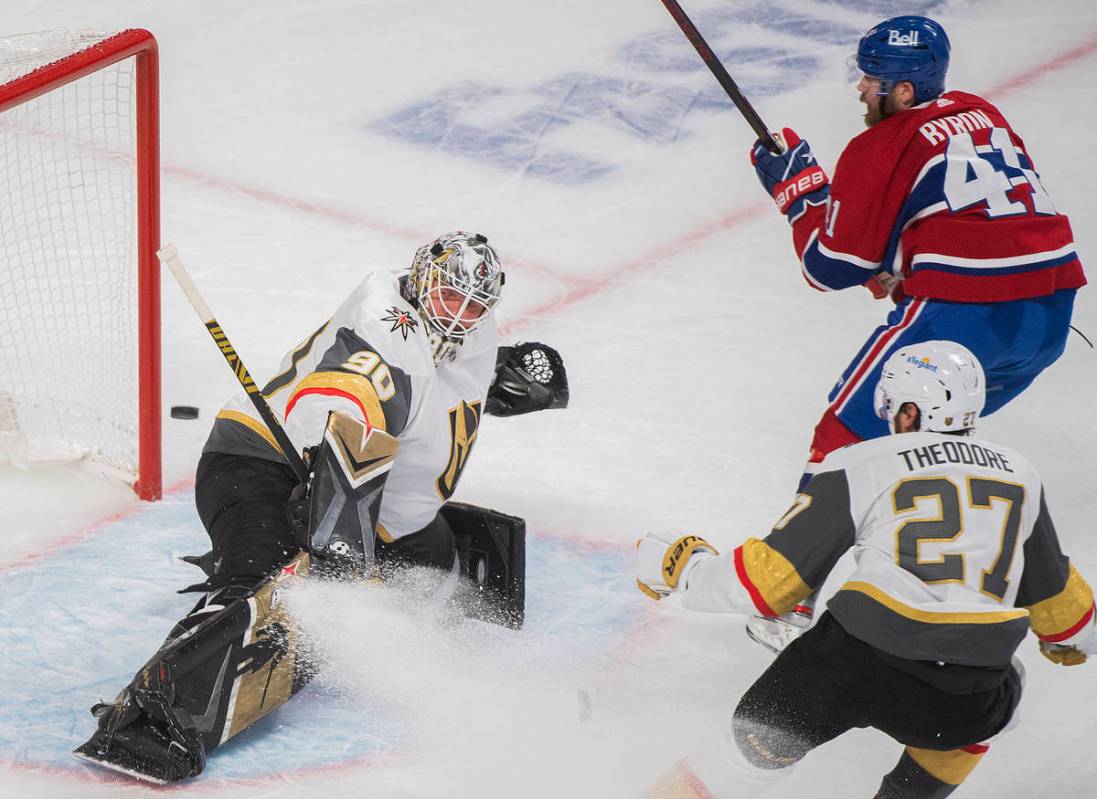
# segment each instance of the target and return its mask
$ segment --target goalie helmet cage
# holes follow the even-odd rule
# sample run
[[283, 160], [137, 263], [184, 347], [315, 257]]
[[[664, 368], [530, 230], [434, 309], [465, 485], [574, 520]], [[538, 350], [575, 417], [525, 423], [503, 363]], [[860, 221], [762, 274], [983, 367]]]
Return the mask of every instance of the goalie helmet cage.
[[4, 275], [0, 303], [0, 460], [22, 465], [37, 461], [82, 460], [131, 483], [141, 499], [161, 498], [160, 296], [159, 279], [159, 147], [157, 42], [148, 30], [133, 29], [116, 32], [75, 30], [0, 37], [0, 263]]

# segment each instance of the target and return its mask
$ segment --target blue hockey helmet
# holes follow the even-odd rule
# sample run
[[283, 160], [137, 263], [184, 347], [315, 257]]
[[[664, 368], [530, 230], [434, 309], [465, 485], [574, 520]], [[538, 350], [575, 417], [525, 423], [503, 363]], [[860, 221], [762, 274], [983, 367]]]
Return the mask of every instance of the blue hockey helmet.
[[937, 98], [944, 90], [944, 80], [948, 68], [951, 45], [941, 24], [925, 17], [909, 15], [895, 17], [881, 22], [862, 37], [859, 43], [856, 56], [857, 67], [863, 74], [880, 80], [879, 96], [888, 95], [897, 82], [908, 81], [914, 86], [916, 104]]

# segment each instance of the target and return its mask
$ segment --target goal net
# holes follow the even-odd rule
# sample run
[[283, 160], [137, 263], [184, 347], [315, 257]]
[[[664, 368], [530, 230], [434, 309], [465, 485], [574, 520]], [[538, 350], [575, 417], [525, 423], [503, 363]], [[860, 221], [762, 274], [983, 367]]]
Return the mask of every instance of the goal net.
[[121, 31], [53, 31], [0, 38], [0, 269], [4, 270], [0, 299], [0, 460], [24, 466], [43, 461], [81, 460], [132, 483], [141, 498], [154, 499], [160, 496], [159, 283], [155, 253], [159, 236], [157, 85], [156, 43], [146, 30]]

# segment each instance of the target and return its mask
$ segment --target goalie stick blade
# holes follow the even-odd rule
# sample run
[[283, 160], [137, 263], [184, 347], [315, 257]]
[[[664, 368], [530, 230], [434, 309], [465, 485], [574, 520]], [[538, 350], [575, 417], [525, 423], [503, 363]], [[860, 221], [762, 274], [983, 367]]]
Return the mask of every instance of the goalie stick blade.
[[97, 752], [91, 741], [74, 750], [72, 754], [77, 758], [101, 768], [125, 775], [133, 779], [143, 782], [158, 785], [169, 785], [168, 780], [141, 772], [132, 766], [120, 761], [125, 759], [121, 757], [118, 761], [107, 759]]

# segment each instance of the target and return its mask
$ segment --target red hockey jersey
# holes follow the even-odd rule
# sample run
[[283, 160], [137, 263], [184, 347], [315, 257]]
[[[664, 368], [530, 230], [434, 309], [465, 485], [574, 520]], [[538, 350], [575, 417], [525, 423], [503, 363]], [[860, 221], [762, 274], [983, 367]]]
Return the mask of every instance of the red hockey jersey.
[[818, 290], [836, 290], [862, 284], [879, 270], [902, 276], [905, 295], [963, 302], [994, 302], [1041, 296], [1085, 285], [1086, 279], [1075, 249], [1069, 219], [1056, 210], [1024, 145], [997, 108], [976, 95], [950, 91], [939, 98], [894, 115], [852, 139], [838, 161], [826, 206], [813, 206], [793, 223], [794, 241], [806, 280]]

